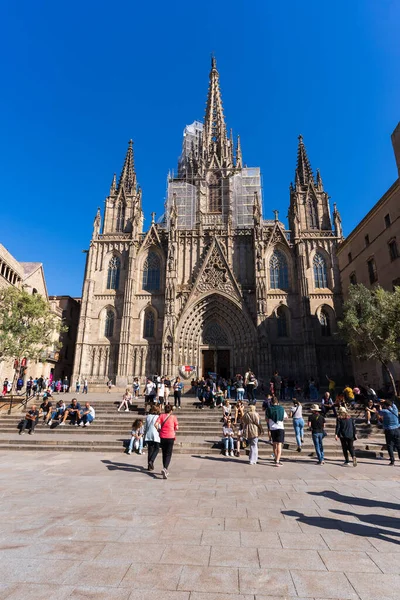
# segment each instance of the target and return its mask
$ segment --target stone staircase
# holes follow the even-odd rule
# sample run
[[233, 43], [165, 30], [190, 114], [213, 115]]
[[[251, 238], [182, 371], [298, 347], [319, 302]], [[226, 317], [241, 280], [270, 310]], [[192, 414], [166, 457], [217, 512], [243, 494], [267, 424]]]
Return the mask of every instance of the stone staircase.
[[[22, 450], [123, 452], [129, 439], [132, 422], [139, 417], [144, 416], [144, 403], [142, 398], [131, 409], [129, 413], [116, 411], [121, 394], [93, 394], [78, 397], [81, 403], [88, 399], [96, 410], [96, 420], [89, 428], [75, 427], [68, 424], [64, 427], [55, 426], [47, 427], [40, 422], [36, 427], [34, 435], [19, 436], [17, 427], [24, 413], [19, 408], [11, 414], [0, 413], [0, 451], [9, 450]], [[173, 452], [192, 455], [221, 454], [221, 446], [222, 427], [220, 410], [206, 408], [200, 411], [194, 396], [186, 396], [182, 401], [182, 409], [175, 411], [179, 421], [179, 431]], [[356, 444], [358, 456], [377, 458], [384, 456], [385, 441], [382, 431], [376, 425], [369, 426], [365, 424], [363, 416], [355, 413], [358, 437]], [[296, 458], [315, 457], [311, 434], [306, 430], [302, 454], [296, 452], [297, 446], [291, 420], [285, 426], [284, 458]], [[326, 459], [342, 459], [341, 445], [334, 440], [335, 419], [328, 416], [326, 426], [327, 436], [324, 441]], [[260, 457], [267, 458], [271, 456], [272, 450], [266, 432], [260, 441], [259, 448]], [[257, 408], [265, 430], [265, 420], [260, 400]], [[309, 415], [310, 402], [303, 405], [304, 417]], [[74, 395], [67, 394], [65, 399], [68, 404]], [[284, 402], [285, 408], [289, 408], [290, 402]]]

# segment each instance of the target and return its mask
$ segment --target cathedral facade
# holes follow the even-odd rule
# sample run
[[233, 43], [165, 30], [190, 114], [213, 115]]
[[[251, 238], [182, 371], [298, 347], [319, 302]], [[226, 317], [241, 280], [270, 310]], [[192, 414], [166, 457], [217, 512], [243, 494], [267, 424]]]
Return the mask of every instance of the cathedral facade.
[[164, 215], [156, 222], [154, 212], [149, 230], [143, 231], [142, 193], [137, 183], [132, 141], [129, 145], [119, 181], [114, 176], [103, 214], [98, 209], [87, 256], [73, 377], [87, 378], [90, 384], [104, 384], [109, 378], [119, 387], [132, 383], [133, 378], [159, 374], [189, 378], [211, 372], [230, 377], [251, 367], [260, 380], [268, 380], [274, 370], [303, 382], [306, 377], [325, 378], [325, 374], [338, 378], [346, 374], [348, 363], [344, 345], [336, 334], [342, 299], [336, 249], [342, 238], [340, 217], [335, 205], [332, 214], [320, 174], [312, 171], [303, 140], [300, 135], [294, 183], [290, 185], [289, 230], [281, 223], [276, 210], [274, 219], [263, 218], [260, 168], [245, 166], [239, 139], [227, 134], [216, 61], [212, 58], [204, 123], [197, 121], [185, 128], [183, 145], [176, 175], [170, 176]]

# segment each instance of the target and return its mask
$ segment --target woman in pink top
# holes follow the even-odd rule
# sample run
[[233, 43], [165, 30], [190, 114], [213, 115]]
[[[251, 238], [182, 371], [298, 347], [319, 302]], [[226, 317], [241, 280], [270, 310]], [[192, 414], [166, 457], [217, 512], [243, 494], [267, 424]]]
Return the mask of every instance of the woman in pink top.
[[168, 479], [168, 468], [172, 457], [173, 447], [175, 439], [175, 433], [178, 429], [178, 421], [176, 417], [172, 412], [173, 409], [171, 405], [165, 405], [165, 413], [160, 415], [158, 422], [160, 428], [159, 431], [161, 445], [163, 465], [163, 468], [161, 472], [164, 479]]

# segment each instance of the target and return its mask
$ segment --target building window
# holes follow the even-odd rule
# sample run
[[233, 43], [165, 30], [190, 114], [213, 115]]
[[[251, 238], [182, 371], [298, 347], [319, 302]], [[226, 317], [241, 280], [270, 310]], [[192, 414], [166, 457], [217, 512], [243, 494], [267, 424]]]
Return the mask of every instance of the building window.
[[125, 222], [125, 206], [121, 201], [118, 205], [117, 210], [116, 227], [116, 231], [122, 232], [124, 230]]
[[307, 201], [307, 207], [308, 221], [309, 229], [316, 229], [318, 228], [318, 224], [317, 209], [316, 202], [314, 198], [309, 198]]
[[221, 187], [219, 183], [215, 184], [209, 185], [209, 208], [210, 212], [215, 213], [222, 213], [222, 202]]
[[370, 243], [369, 236], [370, 235], [366, 234], [364, 240], [365, 238], [365, 245], [366, 247], [369, 246]]
[[112, 310], [108, 310], [106, 314], [105, 325], [104, 333], [105, 337], [112, 337], [114, 332], [114, 326], [115, 316], [113, 311]]
[[350, 284], [352, 285], [356, 285], [357, 283], [356, 273], [354, 272], [353, 271], [350, 275], [349, 280], [350, 280]]
[[390, 227], [391, 223], [390, 214], [386, 214], [384, 218], [385, 223], [385, 227], [387, 228]]
[[144, 263], [143, 270], [143, 289], [147, 291], [158, 291], [160, 288], [160, 260], [158, 256], [155, 252], [149, 252], [149, 253]]
[[270, 285], [271, 289], [276, 289], [287, 290], [289, 286], [288, 283], [288, 267], [286, 259], [282, 252], [275, 250], [270, 260]]
[[153, 338], [154, 336], [155, 323], [155, 319], [153, 311], [149, 310], [151, 311], [149, 311], [145, 313], [144, 326], [144, 333], [143, 337], [146, 338]]
[[286, 311], [283, 307], [279, 307], [276, 314], [277, 314], [277, 331], [278, 337], [287, 337], [288, 335], [287, 316]]
[[375, 283], [378, 279], [378, 277], [376, 265], [375, 260], [372, 258], [367, 261], [369, 278], [371, 284]]
[[117, 256], [113, 256], [110, 261], [108, 268], [107, 285], [107, 289], [111, 289], [118, 290], [119, 286], [120, 272], [120, 260]]
[[350, 251], [348, 254], [348, 262], [351, 263], [352, 261], [352, 254]]
[[320, 312], [319, 319], [321, 329], [321, 333], [322, 337], [330, 337], [331, 335], [331, 331], [330, 318], [326, 311], [325, 310], [321, 310]]
[[391, 261], [393, 261], [399, 257], [398, 247], [397, 244], [396, 239], [392, 239], [388, 244], [389, 248], [389, 252]]
[[327, 281], [327, 269], [326, 262], [323, 256], [318, 252], [314, 257], [313, 263], [314, 273], [314, 278], [315, 288], [328, 288]]

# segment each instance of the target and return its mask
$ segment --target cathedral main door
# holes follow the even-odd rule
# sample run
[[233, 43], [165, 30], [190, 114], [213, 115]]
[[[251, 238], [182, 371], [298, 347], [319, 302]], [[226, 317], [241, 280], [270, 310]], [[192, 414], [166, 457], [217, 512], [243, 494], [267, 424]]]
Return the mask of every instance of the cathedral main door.
[[206, 375], [209, 373], [216, 373], [224, 378], [232, 376], [231, 372], [230, 357], [230, 349], [202, 349], [202, 373], [200, 374]]

